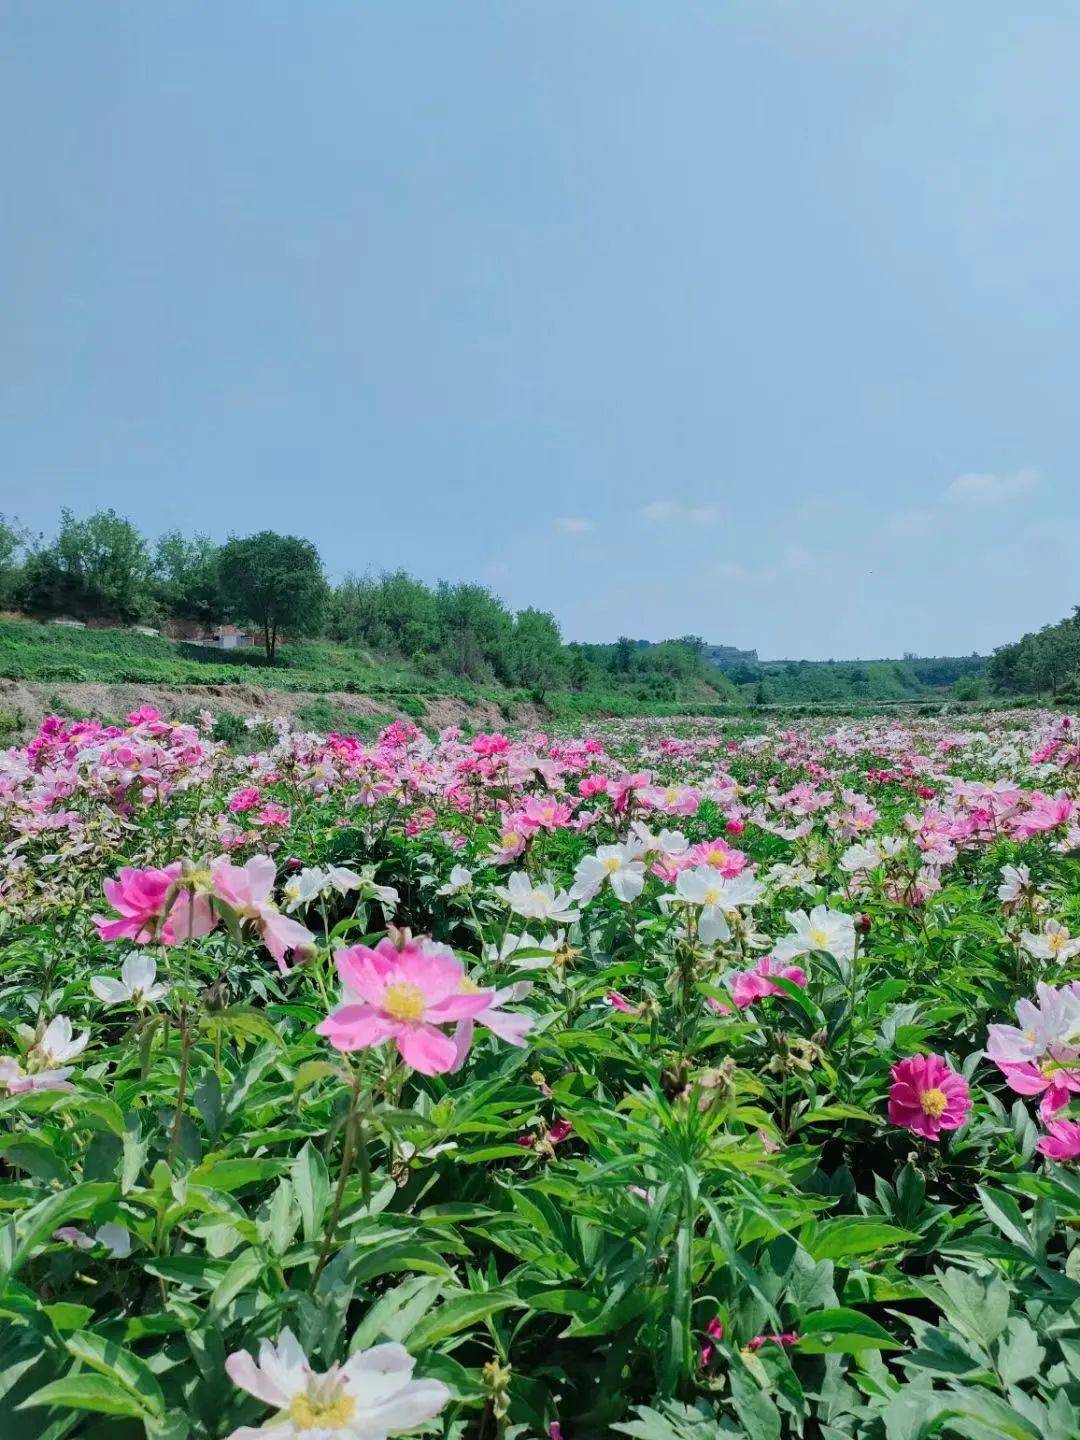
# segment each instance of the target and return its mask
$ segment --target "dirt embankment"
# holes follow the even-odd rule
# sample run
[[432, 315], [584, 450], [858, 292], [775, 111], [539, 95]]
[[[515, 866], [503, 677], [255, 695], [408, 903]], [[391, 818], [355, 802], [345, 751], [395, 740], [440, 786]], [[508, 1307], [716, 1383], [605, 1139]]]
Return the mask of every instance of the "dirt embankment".
[[[342, 692], [317, 693], [291, 693], [240, 684], [173, 687], [154, 684], [128, 683], [123, 684], [42, 682], [0, 679], [0, 711], [17, 719], [20, 739], [34, 732], [44, 717], [53, 713], [93, 716], [113, 721], [144, 705], [151, 705], [167, 718], [190, 718], [200, 710], [271, 719], [276, 716], [295, 717], [314, 702], [326, 702], [342, 720], [350, 716], [368, 720], [413, 719], [389, 700]], [[486, 699], [470, 703], [452, 696], [422, 697], [426, 713], [418, 723], [435, 728], [468, 724], [475, 729], [496, 729], [508, 725], [518, 728], [544, 728], [551, 720], [539, 706], [519, 701], [502, 706]]]

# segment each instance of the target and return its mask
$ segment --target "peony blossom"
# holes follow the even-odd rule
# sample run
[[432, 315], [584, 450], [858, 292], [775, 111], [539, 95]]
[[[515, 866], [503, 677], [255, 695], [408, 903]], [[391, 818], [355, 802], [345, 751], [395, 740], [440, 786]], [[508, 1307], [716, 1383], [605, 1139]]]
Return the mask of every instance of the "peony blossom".
[[604, 884], [608, 883], [613, 894], [621, 903], [630, 903], [641, 895], [644, 885], [645, 866], [634, 849], [625, 845], [613, 844], [599, 847], [594, 855], [585, 856], [577, 865], [574, 883], [569, 892], [570, 899], [588, 901], [596, 896]]
[[464, 1058], [454, 1040], [437, 1027], [477, 1016], [496, 1002], [492, 990], [463, 991], [464, 968], [449, 948], [426, 939], [408, 939], [400, 949], [387, 937], [373, 950], [359, 944], [334, 955], [345, 999], [317, 1028], [341, 1052], [372, 1048], [392, 1038], [403, 1060], [418, 1072], [432, 1076], [455, 1068]]
[[972, 1108], [968, 1083], [963, 1077], [949, 1068], [944, 1059], [936, 1055], [917, 1055], [900, 1061], [892, 1067], [893, 1083], [889, 1091], [888, 1117], [891, 1124], [904, 1127], [929, 1140], [937, 1141], [941, 1131], [957, 1129], [964, 1124]]
[[1041, 933], [1036, 934], [1025, 930], [1021, 936], [1022, 947], [1034, 958], [1063, 964], [1080, 953], [1080, 937], [1074, 938], [1063, 924], [1055, 919], [1050, 918], [1045, 921]]
[[812, 952], [826, 952], [841, 960], [851, 960], [854, 954], [856, 939], [854, 920], [850, 914], [833, 910], [825, 905], [817, 905], [808, 914], [804, 911], [787, 912], [787, 920], [795, 932], [778, 940], [772, 949], [776, 959], [785, 962]]
[[[123, 866], [116, 877], [105, 881], [103, 887], [106, 898], [121, 918], [117, 920], [99, 916], [92, 917], [102, 940], [129, 939], [140, 945], [157, 939], [168, 946], [210, 933], [216, 922], [206, 896], [179, 891], [183, 868], [179, 860], [163, 868], [147, 867], [142, 870]], [[172, 903], [164, 914], [171, 895]]]
[[566, 890], [557, 893], [550, 881], [533, 886], [527, 874], [521, 870], [509, 876], [506, 887], [498, 887], [495, 892], [515, 913], [532, 920], [546, 920], [562, 924], [568, 924], [578, 919], [580, 912], [569, 907], [570, 895]]
[[732, 999], [739, 1009], [745, 1009], [759, 999], [784, 992], [773, 981], [773, 977], [779, 977], [801, 987], [807, 986], [807, 976], [802, 968], [795, 966], [782, 966], [771, 957], [766, 956], [759, 960], [755, 967], [749, 970], [736, 973], [731, 982]]
[[[460, 1069], [471, 1048], [475, 1025], [481, 1025], [509, 1044], [519, 1048], [526, 1048], [525, 1037], [535, 1025], [534, 1017], [530, 1014], [505, 1010], [506, 1005], [526, 998], [532, 991], [533, 986], [531, 981], [518, 981], [509, 986], [496, 990], [485, 1008], [458, 1021], [453, 1038], [458, 1057], [453, 1069]], [[466, 991], [477, 991], [476, 987], [467, 978], [462, 985]]]
[[1080, 1159], [1080, 1122], [1064, 1119], [1060, 1120], [1048, 1119], [1046, 1124], [1047, 1134], [1039, 1140], [1037, 1147], [1040, 1153], [1049, 1158], [1062, 1161]]
[[241, 1426], [232, 1432], [228, 1440], [329, 1440], [332, 1435], [344, 1440], [378, 1440], [412, 1430], [439, 1414], [451, 1396], [445, 1384], [435, 1379], [413, 1380], [414, 1359], [400, 1344], [388, 1343], [355, 1353], [342, 1365], [321, 1373], [315, 1372], [291, 1330], [283, 1329], [276, 1344], [264, 1338], [260, 1344], [258, 1362], [246, 1350], [231, 1353], [224, 1366], [232, 1382], [272, 1408], [277, 1413], [260, 1427]]
[[281, 913], [271, 898], [276, 872], [273, 860], [264, 855], [255, 855], [241, 867], [223, 859], [216, 862], [211, 871], [212, 886], [215, 897], [229, 906], [241, 921], [252, 923], [283, 974], [289, 969], [285, 959], [286, 953], [312, 945], [315, 937], [303, 925]]
[[119, 980], [104, 976], [92, 977], [90, 983], [93, 993], [104, 1003], [112, 1005], [125, 1004], [144, 1005], [163, 998], [169, 987], [156, 981], [157, 966], [155, 960], [150, 956], [142, 954], [131, 954], [124, 959]]

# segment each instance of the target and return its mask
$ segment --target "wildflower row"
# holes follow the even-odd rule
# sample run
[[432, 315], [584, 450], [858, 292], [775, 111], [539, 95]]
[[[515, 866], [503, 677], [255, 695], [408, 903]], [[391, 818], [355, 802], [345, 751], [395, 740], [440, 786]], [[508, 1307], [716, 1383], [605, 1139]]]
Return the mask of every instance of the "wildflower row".
[[586, 737], [475, 735], [392, 724], [374, 743], [253, 726], [248, 754], [211, 739], [212, 717], [178, 725], [145, 708], [118, 726], [50, 718], [29, 745], [0, 754], [0, 1409], [5, 1437], [192, 1437], [588, 1437], [621, 1433], [653, 1440], [747, 1437], [1074, 1437], [1080, 1433], [1080, 744], [1069, 716], [998, 713], [959, 733], [942, 720], [811, 725], [798, 731], [623, 723]]

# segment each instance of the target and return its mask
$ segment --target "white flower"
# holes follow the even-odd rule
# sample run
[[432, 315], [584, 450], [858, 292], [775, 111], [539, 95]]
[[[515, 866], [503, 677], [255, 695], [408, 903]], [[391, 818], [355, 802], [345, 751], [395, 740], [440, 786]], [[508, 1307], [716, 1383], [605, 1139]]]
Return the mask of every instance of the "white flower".
[[850, 845], [840, 858], [840, 867], [846, 872], [852, 874], [873, 870], [880, 866], [886, 860], [895, 856], [903, 846], [903, 841], [896, 837], [886, 837], [879, 840], [873, 839]]
[[668, 897], [668, 905], [674, 898], [701, 907], [698, 919], [698, 936], [706, 944], [721, 942], [729, 938], [731, 934], [725, 912], [733, 912], [744, 906], [752, 906], [762, 894], [764, 888], [752, 876], [745, 874], [726, 879], [715, 867], [703, 865], [681, 871], [676, 879], [676, 897]]
[[1056, 919], [1046, 919], [1041, 935], [1026, 931], [1022, 933], [1021, 942], [1023, 946], [1034, 958], [1064, 963], [1080, 952], [1080, 938], [1073, 938], [1067, 928]]
[[[514, 969], [535, 970], [550, 968], [557, 950], [564, 944], [565, 932], [560, 930], [549, 936], [536, 938], [527, 931], [518, 936], [508, 934], [504, 936], [500, 946], [488, 945], [484, 947], [484, 958], [490, 965], [508, 960]], [[544, 951], [546, 955], [518, 959], [514, 958], [519, 951]]]
[[78, 1056], [89, 1041], [89, 1031], [84, 1031], [80, 1037], [74, 1037], [71, 1021], [67, 1017], [58, 1016], [49, 1023], [41, 1038], [33, 1047], [32, 1054], [48, 1068], [59, 1065]]
[[1024, 891], [1031, 887], [1031, 879], [1029, 870], [1026, 865], [1015, 866], [1011, 865], [1004, 865], [1001, 871], [1002, 882], [997, 891], [999, 899], [1004, 903], [1012, 903], [1019, 899]]
[[335, 1435], [345, 1440], [379, 1440], [411, 1430], [439, 1413], [451, 1397], [445, 1384], [435, 1379], [412, 1380], [414, 1361], [402, 1345], [388, 1342], [358, 1353], [323, 1374], [315, 1373], [291, 1330], [283, 1329], [276, 1345], [265, 1339], [260, 1344], [258, 1363], [245, 1351], [230, 1353], [224, 1365], [234, 1383], [275, 1409], [277, 1414], [262, 1427], [243, 1426], [233, 1431], [229, 1440], [332, 1440]]
[[686, 836], [677, 830], [664, 829], [655, 837], [642, 820], [634, 820], [630, 827], [632, 839], [629, 846], [640, 856], [659, 854], [669, 857], [674, 857], [685, 853], [689, 848], [689, 842]]
[[826, 952], [838, 959], [850, 960], [854, 954], [856, 939], [853, 916], [834, 910], [823, 904], [814, 907], [808, 915], [805, 911], [787, 912], [787, 919], [795, 932], [778, 940], [773, 948], [774, 959], [784, 964], [801, 955], [812, 952]]
[[569, 908], [570, 895], [566, 890], [556, 893], [551, 882], [544, 882], [534, 887], [525, 872], [519, 871], [511, 874], [506, 887], [498, 887], [495, 893], [516, 913], [527, 919], [544, 920], [567, 924], [578, 919], [580, 912]]
[[161, 999], [168, 991], [168, 985], [156, 983], [157, 962], [150, 956], [136, 953], [128, 956], [123, 963], [119, 980], [104, 976], [94, 976], [89, 983], [94, 994], [105, 1003], [110, 1005], [130, 1003], [141, 1005]]
[[627, 904], [641, 895], [644, 885], [645, 867], [634, 849], [624, 845], [614, 844], [599, 847], [595, 855], [585, 856], [579, 863], [575, 871], [575, 882], [569, 893], [572, 899], [590, 901], [607, 881], [618, 900]]
[[460, 894], [472, 888], [473, 874], [468, 868], [456, 864], [451, 870], [449, 881], [438, 888], [435, 893], [439, 896], [452, 896]]

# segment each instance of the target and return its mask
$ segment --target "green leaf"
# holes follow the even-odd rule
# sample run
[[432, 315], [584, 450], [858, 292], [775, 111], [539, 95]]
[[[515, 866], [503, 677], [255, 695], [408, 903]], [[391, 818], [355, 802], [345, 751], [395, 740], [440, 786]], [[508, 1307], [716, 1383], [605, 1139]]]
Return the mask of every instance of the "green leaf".
[[293, 1187], [300, 1210], [304, 1240], [311, 1241], [320, 1236], [322, 1223], [329, 1201], [330, 1183], [326, 1164], [322, 1156], [309, 1141], [299, 1152], [290, 1166], [290, 1174]]
[[93, 1373], [78, 1373], [49, 1383], [37, 1390], [16, 1408], [23, 1409], [40, 1406], [63, 1406], [74, 1409], [145, 1419], [151, 1414], [116, 1380], [106, 1375]]
[[162, 1417], [165, 1407], [164, 1397], [157, 1380], [145, 1361], [119, 1345], [91, 1331], [79, 1330], [64, 1339], [66, 1348], [73, 1357], [123, 1386], [140, 1406], [156, 1417]]
[[920, 1238], [912, 1232], [871, 1217], [847, 1216], [821, 1221], [810, 1227], [809, 1236], [802, 1243], [815, 1260], [862, 1256], [905, 1241], [913, 1241]]
[[478, 1293], [467, 1293], [447, 1300], [414, 1328], [407, 1342], [411, 1351], [424, 1351], [438, 1341], [480, 1322], [491, 1315], [512, 1307], [522, 1307], [523, 1303], [517, 1296], [506, 1291], [489, 1291]]
[[904, 1348], [890, 1333], [874, 1320], [860, 1312], [842, 1306], [811, 1313], [801, 1320], [798, 1327], [799, 1338], [798, 1349], [805, 1353], [825, 1354], [838, 1353], [856, 1353], [862, 1350], [898, 1350]]
[[57, 1153], [53, 1146], [38, 1136], [30, 1134], [22, 1134], [0, 1144], [0, 1154], [7, 1163], [28, 1173], [38, 1180], [48, 1183], [57, 1182], [69, 1185], [72, 1177], [67, 1165]]

